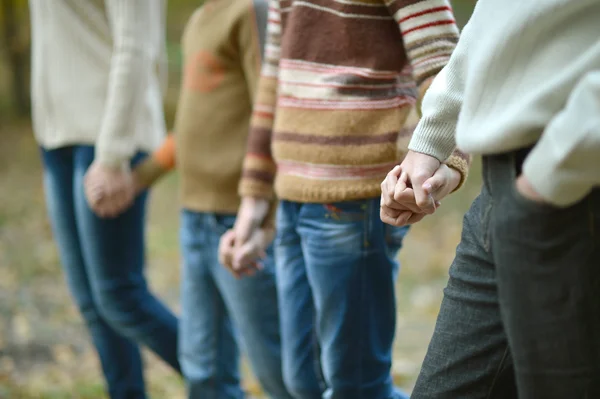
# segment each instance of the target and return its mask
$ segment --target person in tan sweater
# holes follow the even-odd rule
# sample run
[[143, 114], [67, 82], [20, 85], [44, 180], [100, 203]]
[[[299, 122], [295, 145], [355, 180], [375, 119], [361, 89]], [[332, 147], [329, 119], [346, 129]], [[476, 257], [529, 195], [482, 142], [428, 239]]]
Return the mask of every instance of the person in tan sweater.
[[182, 38], [184, 69], [173, 134], [169, 135], [160, 148], [133, 170], [132, 184], [139, 193], [177, 166], [180, 175], [180, 191], [181, 219], [180, 236], [183, 264], [181, 279], [181, 312], [179, 348], [179, 359], [190, 399], [222, 398], [235, 399], [244, 397], [239, 374], [240, 349], [246, 354], [255, 375], [266, 393], [273, 399], [291, 399], [282, 378], [280, 345], [279, 316], [272, 249], [268, 249], [260, 271], [243, 279], [236, 278], [223, 267], [218, 258], [218, 245], [222, 234], [233, 227], [240, 201], [237, 189], [240, 180], [254, 96], [259, 75], [267, 12], [266, 0], [210, 0], [197, 10], [188, 21]]

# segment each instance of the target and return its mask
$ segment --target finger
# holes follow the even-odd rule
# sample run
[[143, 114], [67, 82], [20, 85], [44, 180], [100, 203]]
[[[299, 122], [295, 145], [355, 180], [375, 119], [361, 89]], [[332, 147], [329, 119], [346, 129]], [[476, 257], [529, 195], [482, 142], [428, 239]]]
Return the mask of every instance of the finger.
[[233, 263], [235, 269], [238, 270], [242, 268], [246, 267], [250, 264], [257, 261], [260, 257], [261, 249], [257, 244], [255, 239], [254, 239], [247, 242], [235, 251]]
[[398, 217], [403, 210], [399, 210], [385, 206], [382, 206], [380, 209], [380, 214], [383, 214], [391, 218], [394, 218]]
[[435, 200], [424, 184], [424, 181], [416, 182], [413, 181], [413, 190], [415, 198], [415, 203], [419, 208], [421, 213], [432, 214], [435, 210]]
[[396, 178], [392, 176], [387, 176], [382, 185], [382, 192], [381, 196], [380, 205], [385, 205], [390, 207], [394, 207], [394, 202], [393, 198], [394, 188], [397, 182]]
[[223, 265], [227, 266], [231, 266], [233, 257], [233, 251], [235, 240], [235, 232], [230, 229], [222, 235], [219, 244], [219, 250], [218, 248], [219, 256], [219, 262]]
[[408, 221], [413, 213], [409, 211], [403, 211], [394, 216], [381, 212], [380, 215], [381, 220], [385, 223], [393, 226], [400, 227], [406, 225]]
[[432, 196], [437, 200], [442, 199], [445, 195], [444, 191], [447, 181], [447, 177], [445, 168], [440, 167], [432, 177], [428, 179], [424, 182], [423, 187], [426, 192]]
[[396, 184], [403, 172], [402, 173], [402, 169], [399, 164], [398, 166], [397, 164], [388, 174], [389, 178], [388, 181], [388, 185], [387, 187], [388, 193], [393, 192], [394, 188]]
[[384, 179], [381, 184], [381, 189], [382, 201], [386, 201], [390, 196], [390, 191], [392, 193], [398, 178], [395, 172], [398, 166], [388, 173]]
[[415, 195], [413, 189], [405, 186], [404, 190], [395, 192], [394, 195], [394, 203], [399, 206], [394, 206], [395, 209], [404, 210], [409, 210], [413, 212], [421, 213], [422, 212], [420, 208], [416, 203]]
[[[383, 222], [392, 225], [396, 226], [404, 220], [400, 217], [408, 212], [407, 211], [401, 211], [387, 207], [383, 206], [380, 210], [380, 217]], [[409, 212], [409, 215], [413, 212]], [[406, 216], [407, 219], [410, 216]]]

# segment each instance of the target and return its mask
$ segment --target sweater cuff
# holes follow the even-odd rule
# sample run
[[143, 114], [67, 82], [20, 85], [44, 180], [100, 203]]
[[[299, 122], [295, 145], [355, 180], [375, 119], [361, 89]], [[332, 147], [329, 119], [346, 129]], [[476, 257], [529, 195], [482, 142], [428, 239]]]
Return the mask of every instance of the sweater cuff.
[[115, 169], [124, 168], [128, 168], [129, 164], [130, 157], [123, 154], [115, 154], [97, 149], [96, 148], [95, 155], [95, 161], [104, 166]]
[[260, 180], [255, 179], [250, 177], [243, 176], [241, 180], [240, 180], [238, 192], [241, 197], [250, 197], [264, 199], [271, 201], [274, 197], [274, 191], [272, 182], [268, 182]]
[[425, 117], [419, 123], [413, 135], [409, 144], [408, 149], [412, 151], [422, 153], [437, 158], [440, 162], [444, 162], [452, 153], [456, 146], [454, 137], [456, 125], [453, 123], [439, 123]]
[[458, 191], [464, 184], [468, 176], [469, 169], [470, 165], [470, 156], [454, 151], [456, 152], [452, 155], [444, 162], [447, 166], [452, 168], [459, 172], [461, 178], [459, 183], [453, 191], [454, 192]]

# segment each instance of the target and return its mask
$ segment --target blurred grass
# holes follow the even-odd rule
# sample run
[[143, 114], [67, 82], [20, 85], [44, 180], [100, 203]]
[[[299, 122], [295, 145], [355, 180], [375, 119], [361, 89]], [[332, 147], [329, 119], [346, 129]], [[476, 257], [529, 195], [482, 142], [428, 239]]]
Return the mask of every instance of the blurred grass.
[[[103, 388], [97, 360], [80, 317], [70, 299], [63, 278], [45, 212], [39, 155], [28, 122], [14, 122], [0, 127], [0, 188], [0, 324], [0, 398], [103, 398]], [[436, 215], [426, 219], [411, 230], [400, 256], [402, 268], [398, 285], [399, 314], [394, 366], [394, 377], [399, 384], [410, 389], [417, 373], [433, 328], [447, 274], [460, 234], [461, 218], [479, 189], [479, 163], [476, 162], [466, 185], [462, 190], [445, 200]], [[158, 184], [152, 195], [147, 233], [149, 257], [147, 274], [154, 291], [171, 306], [178, 311], [179, 276], [177, 186], [177, 176], [173, 175]], [[146, 352], [147, 378], [153, 398], [184, 398], [184, 390], [181, 380], [152, 355]], [[246, 369], [246, 383], [251, 391], [258, 393], [258, 388]]]

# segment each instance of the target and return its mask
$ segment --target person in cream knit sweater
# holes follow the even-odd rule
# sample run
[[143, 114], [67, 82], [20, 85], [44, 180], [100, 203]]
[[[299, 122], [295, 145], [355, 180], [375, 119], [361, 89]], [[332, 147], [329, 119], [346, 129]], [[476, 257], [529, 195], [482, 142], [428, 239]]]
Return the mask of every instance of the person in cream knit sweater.
[[475, 398], [600, 398], [600, 213], [600, 41], [598, 35], [600, 2], [594, 0], [527, 2], [512, 0], [480, 0], [447, 66], [436, 77], [423, 101], [423, 116], [411, 140], [407, 157], [383, 182], [381, 219], [395, 226], [407, 224], [435, 211], [434, 202], [442, 199], [449, 189], [436, 183], [437, 167], [457, 146], [465, 152], [483, 155], [483, 189], [465, 217], [461, 242], [458, 248], [432, 340], [412, 398]]
[[[41, 148], [48, 211], [69, 288], [89, 330], [100, 359], [111, 399], [146, 398], [139, 344], [147, 346], [176, 370], [180, 369], [177, 354], [177, 319], [148, 289], [144, 274], [144, 228], [146, 193], [134, 199], [131, 190], [122, 190], [130, 180], [129, 168], [160, 144], [165, 134], [162, 105], [165, 71], [164, 31], [165, 3], [161, 0], [30, 0], [32, 36], [32, 83], [33, 121], [36, 138]], [[127, 211], [117, 216], [115, 208], [104, 208], [100, 218], [93, 212], [96, 202], [87, 203], [84, 190], [84, 179], [91, 194], [119, 192], [117, 203], [132, 203]]]

